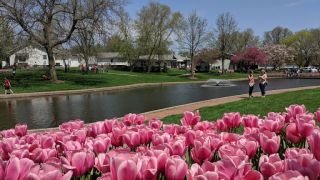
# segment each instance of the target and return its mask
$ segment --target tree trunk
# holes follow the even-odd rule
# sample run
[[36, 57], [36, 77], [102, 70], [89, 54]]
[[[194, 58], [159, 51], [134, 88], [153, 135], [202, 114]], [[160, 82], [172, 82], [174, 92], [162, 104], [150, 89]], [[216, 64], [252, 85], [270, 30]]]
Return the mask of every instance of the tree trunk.
[[65, 59], [63, 60], [65, 68], [65, 73], [69, 72], [68, 71], [68, 69], [67, 64]]
[[84, 56], [84, 58], [86, 66], [86, 73], [90, 72], [89, 71], [89, 67], [88, 62], [89, 60], [87, 56]]
[[191, 77], [194, 78], [195, 76], [195, 64], [193, 55], [192, 54], [191, 61]]
[[223, 55], [221, 61], [222, 59], [222, 70], [221, 71], [223, 75], [225, 72], [224, 65], [225, 57]]
[[53, 49], [51, 48], [47, 48], [46, 50], [48, 55], [49, 65], [50, 77], [51, 81], [56, 82], [58, 80], [55, 68], [55, 62], [53, 54]]

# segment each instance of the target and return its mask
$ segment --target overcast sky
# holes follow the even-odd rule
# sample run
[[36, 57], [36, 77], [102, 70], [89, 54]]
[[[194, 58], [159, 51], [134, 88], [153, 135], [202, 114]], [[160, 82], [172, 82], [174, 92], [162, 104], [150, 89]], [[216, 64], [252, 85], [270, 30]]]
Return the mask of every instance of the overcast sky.
[[[173, 11], [179, 11], [186, 16], [195, 9], [199, 14], [207, 19], [210, 31], [214, 27], [217, 16], [222, 13], [229, 12], [233, 15], [238, 23], [239, 29], [242, 30], [246, 28], [252, 28], [257, 36], [263, 37], [263, 32], [271, 30], [277, 26], [287, 27], [294, 32], [307, 28], [320, 28], [320, 0], [158, 0], [157, 2], [170, 6]], [[125, 8], [134, 19], [141, 7], [148, 4], [151, 0], [128, 0], [131, 2]]]

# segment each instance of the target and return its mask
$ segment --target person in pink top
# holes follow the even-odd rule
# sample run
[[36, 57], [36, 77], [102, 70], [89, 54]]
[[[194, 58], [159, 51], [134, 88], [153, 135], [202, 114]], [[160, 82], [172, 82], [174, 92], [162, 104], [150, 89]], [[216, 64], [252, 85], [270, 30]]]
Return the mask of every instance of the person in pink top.
[[250, 69], [248, 77], [249, 89], [249, 98], [252, 97], [253, 97], [252, 94], [254, 88], [255, 82], [253, 74], [253, 70], [252, 72]]
[[5, 77], [4, 80], [4, 81], [5, 94], [7, 94], [7, 90], [8, 91], [12, 94], [13, 94], [13, 91], [11, 89], [11, 85], [10, 80]]

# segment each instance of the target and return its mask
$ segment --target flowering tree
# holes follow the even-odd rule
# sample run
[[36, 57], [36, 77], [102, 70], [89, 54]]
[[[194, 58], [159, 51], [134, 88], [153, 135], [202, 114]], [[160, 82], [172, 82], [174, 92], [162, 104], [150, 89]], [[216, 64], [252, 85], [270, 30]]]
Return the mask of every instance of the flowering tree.
[[285, 45], [273, 44], [267, 44], [262, 48], [263, 52], [267, 55], [267, 63], [271, 65], [276, 69], [276, 68], [280, 67], [286, 63], [290, 63], [293, 62], [295, 55], [295, 50], [292, 48]]
[[260, 64], [265, 64], [267, 61], [267, 57], [265, 53], [263, 51], [256, 47], [252, 47], [248, 48], [243, 52], [236, 55], [231, 58], [232, 62], [238, 65], [238, 68], [242, 71], [246, 71], [249, 69], [253, 69], [255, 65], [256, 66]]

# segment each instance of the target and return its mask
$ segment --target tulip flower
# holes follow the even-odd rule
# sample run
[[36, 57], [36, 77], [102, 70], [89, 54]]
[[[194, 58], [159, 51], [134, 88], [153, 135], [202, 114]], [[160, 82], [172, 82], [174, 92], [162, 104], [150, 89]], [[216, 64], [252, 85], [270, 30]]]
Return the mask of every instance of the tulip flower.
[[104, 137], [106, 138], [97, 138], [93, 140], [93, 151], [97, 154], [101, 153], [106, 152], [109, 147], [111, 143], [111, 141], [109, 137]]
[[145, 128], [140, 128], [139, 130], [140, 140], [140, 144], [145, 144], [145, 145], [150, 143], [152, 139], [153, 131], [153, 130]]
[[142, 157], [138, 159], [138, 163], [139, 165], [137, 169], [138, 173], [137, 175], [137, 179], [150, 180], [155, 180], [157, 179], [158, 169], [157, 164], [158, 166], [157, 158], [155, 157], [142, 156]]
[[45, 134], [41, 136], [40, 139], [41, 148], [53, 148], [55, 144], [55, 140], [54, 140], [53, 136], [49, 135], [45, 135]]
[[227, 156], [231, 156], [246, 157], [245, 148], [244, 148], [241, 146], [240, 146], [233, 144], [225, 144], [221, 146], [218, 151], [219, 155], [219, 156], [221, 159]]
[[264, 131], [264, 132], [260, 134], [260, 144], [262, 149], [265, 153], [270, 154], [277, 153], [279, 149], [280, 145], [280, 137], [275, 134], [274, 132]]
[[79, 177], [83, 175], [92, 169], [94, 165], [95, 157], [93, 153], [91, 152], [87, 152], [81, 151], [79, 152], [75, 152], [67, 155], [67, 158], [61, 157], [61, 159], [63, 163], [63, 167], [68, 170], [72, 170], [73, 171], [75, 176], [78, 177]]
[[320, 162], [313, 158], [314, 157], [309, 155], [311, 154], [302, 154], [302, 153], [297, 156], [285, 159], [285, 170], [295, 170], [300, 172], [303, 176], [307, 176], [310, 180], [317, 180], [320, 175]]
[[295, 120], [297, 115], [301, 114], [305, 114], [306, 113], [306, 109], [304, 105], [290, 105], [290, 106], [286, 108], [288, 118], [291, 120]]
[[245, 175], [244, 174], [243, 180], [264, 180], [264, 179], [261, 173], [257, 171], [253, 170], [248, 171]]
[[165, 167], [165, 174], [167, 179], [170, 180], [184, 180], [185, 177], [187, 173], [188, 167], [185, 161], [178, 156], [171, 156], [167, 161]]
[[305, 138], [312, 134], [313, 130], [315, 126], [315, 121], [313, 119], [313, 114], [299, 114], [301, 115], [297, 115], [296, 118], [297, 129], [300, 135], [304, 138]]
[[286, 138], [293, 143], [299, 143], [302, 139], [302, 138], [297, 129], [296, 123], [289, 123], [289, 124], [286, 128]]
[[78, 130], [84, 127], [84, 122], [78, 119], [76, 120], [71, 121], [61, 124], [59, 127], [59, 129], [62, 131], [72, 132], [73, 131]]
[[320, 161], [320, 130], [318, 129], [316, 129], [307, 139], [312, 153], [313, 153], [315, 158], [319, 161]]
[[25, 136], [27, 133], [27, 125], [25, 124], [17, 124], [15, 127], [15, 134], [20, 137], [23, 136]]
[[287, 172], [283, 172], [275, 174], [268, 179], [270, 180], [307, 180], [307, 178], [302, 175], [297, 171], [285, 171]]
[[318, 122], [320, 123], [320, 109], [318, 109], [317, 112], [315, 112], [316, 117]]
[[214, 129], [214, 124], [211, 122], [205, 121], [201, 121], [203, 122], [198, 122], [194, 127], [194, 128], [192, 129], [197, 130], [203, 131], [210, 130]]
[[15, 158], [17, 157], [12, 157], [7, 163], [5, 171], [4, 176], [0, 177], [6, 180], [10, 180], [27, 179], [27, 176], [31, 169], [34, 164], [35, 163], [31, 160], [26, 158], [21, 159]]
[[192, 127], [196, 125], [200, 120], [200, 118], [199, 111], [194, 112], [194, 113], [189, 111], [185, 111], [187, 112], [184, 112], [184, 116], [181, 120], [181, 124], [184, 126], [190, 126]]
[[236, 112], [238, 113], [225, 113], [223, 117], [223, 120], [226, 125], [228, 128], [229, 129], [236, 128], [240, 127], [241, 122], [241, 118], [240, 113]]
[[166, 147], [170, 150], [170, 154], [171, 156], [173, 155], [177, 155], [181, 157], [184, 156], [186, 150], [186, 146], [184, 141], [182, 140], [176, 140], [171, 142], [167, 144], [166, 143]]
[[15, 130], [14, 129], [10, 129], [8, 130], [4, 130], [0, 132], [0, 138], [1, 136], [5, 138], [14, 137], [15, 135]]
[[153, 129], [160, 129], [162, 126], [163, 122], [161, 120], [157, 119], [153, 119], [149, 121], [149, 127]]
[[282, 131], [283, 126], [284, 128], [284, 122], [285, 120], [283, 116], [278, 113], [270, 112], [272, 113], [268, 113], [268, 115], [261, 125], [261, 126], [263, 130], [267, 130], [273, 132], [277, 133], [275, 134], [280, 134]]
[[206, 160], [211, 160], [211, 159], [213, 155], [213, 151], [212, 153], [211, 148], [210, 140], [211, 139], [207, 138], [202, 142], [198, 140], [195, 140], [194, 143], [194, 148], [192, 148], [191, 152], [191, 156], [194, 161], [199, 164], [203, 164], [201, 163]]
[[248, 156], [250, 159], [254, 157], [256, 154], [257, 150], [259, 146], [259, 143], [253, 140], [245, 139], [247, 138], [243, 138], [241, 139], [236, 143], [238, 143], [237, 145], [244, 147], [246, 151], [245, 151]]
[[111, 167], [110, 165], [112, 179], [117, 180], [135, 180], [137, 176], [138, 172], [138, 170], [136, 162], [130, 159], [125, 160], [121, 158], [117, 157], [115, 157], [111, 159]]
[[123, 144], [123, 129], [122, 131], [121, 127], [114, 127], [112, 131], [111, 142], [112, 145], [116, 147], [122, 146]]
[[243, 123], [244, 127], [254, 128], [258, 128], [259, 126], [259, 118], [257, 116], [253, 115], [246, 115], [241, 118], [241, 122]]
[[273, 154], [269, 156], [265, 155], [262, 155], [260, 158], [259, 163], [260, 171], [263, 175], [264, 177], [268, 178], [273, 175], [277, 173], [285, 171], [284, 170], [284, 164], [283, 160], [281, 160], [278, 154]]
[[130, 131], [128, 131], [122, 135], [123, 137], [123, 141], [131, 148], [135, 148], [140, 145], [140, 136], [138, 132]]

